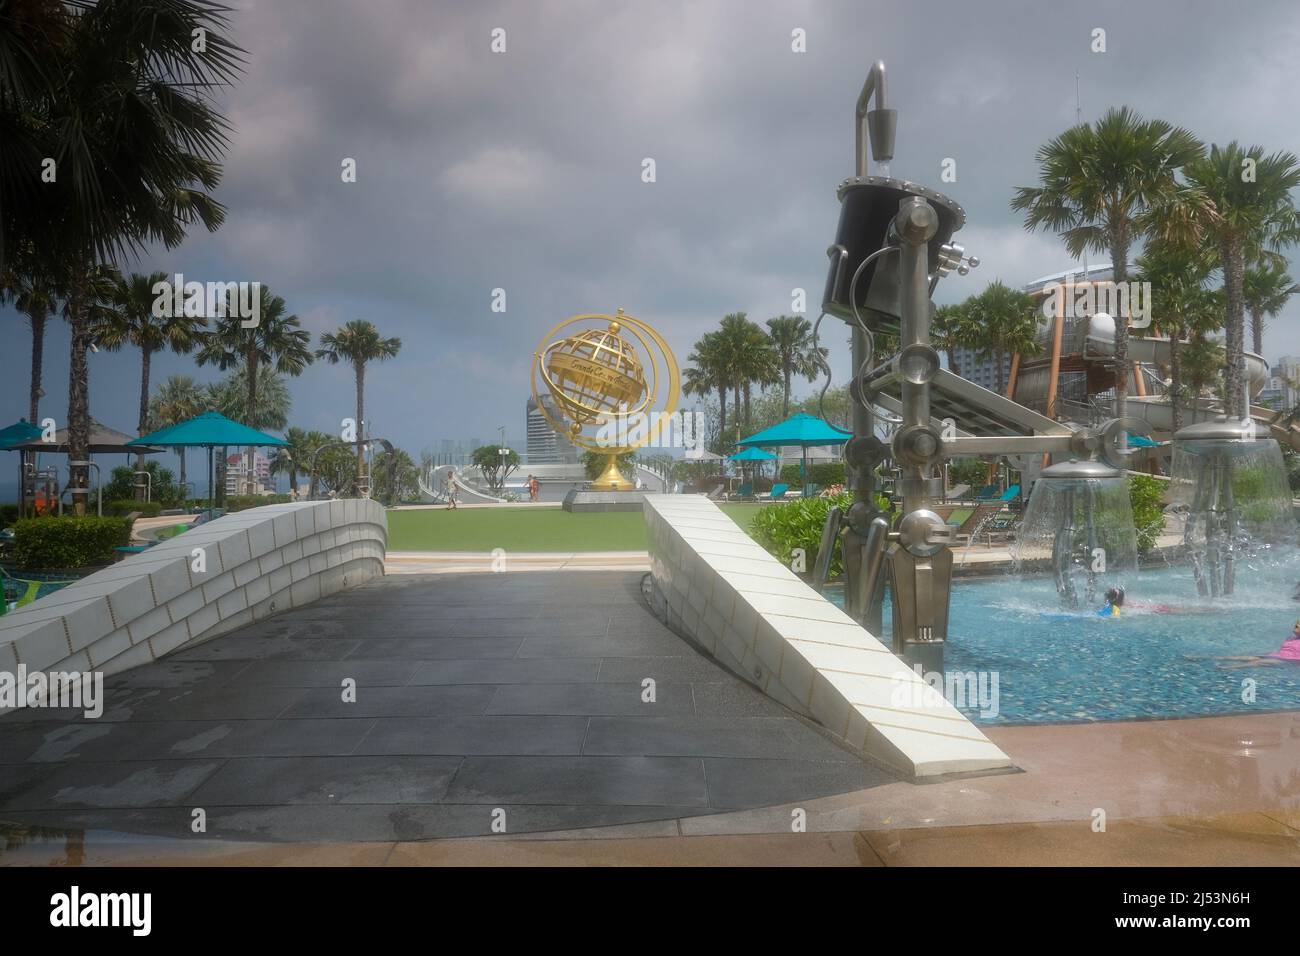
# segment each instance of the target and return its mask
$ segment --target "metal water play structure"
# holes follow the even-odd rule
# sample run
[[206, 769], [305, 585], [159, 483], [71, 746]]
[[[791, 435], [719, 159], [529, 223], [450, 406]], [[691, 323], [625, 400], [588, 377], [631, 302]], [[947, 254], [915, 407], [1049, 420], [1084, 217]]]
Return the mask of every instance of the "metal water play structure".
[[[1103, 508], [1102, 499], [1124, 485], [1122, 474], [1134, 452], [1127, 436], [1147, 434], [1158, 424], [1160, 401], [1131, 401], [1142, 412], [1118, 419], [1096, 404], [1076, 418], [1058, 404], [1057, 386], [1065, 327], [1064, 315], [1053, 326], [1054, 349], [1041, 379], [1045, 401], [1036, 407], [981, 387], [942, 367], [931, 339], [932, 295], [939, 280], [955, 271], [963, 275], [980, 263], [951, 238], [965, 224], [965, 213], [954, 200], [922, 185], [890, 176], [898, 114], [887, 105], [885, 63], [876, 62], [865, 81], [855, 111], [856, 174], [839, 185], [841, 209], [823, 300], [823, 314], [843, 319], [851, 328], [852, 437], [844, 449], [855, 499], [846, 516], [832, 511], [823, 539], [823, 553], [841, 536], [846, 576], [845, 611], [872, 633], [881, 634], [885, 589], [891, 591], [892, 649], [908, 662], [941, 672], [948, 629], [953, 563], [953, 530], [934, 509], [944, 494], [941, 462], [954, 457], [1007, 458], [1036, 480], [1025, 521], [1037, 513], [1060, 597], [1066, 605], [1078, 604], [1080, 584], [1090, 600], [1097, 584], [1090, 560], [1127, 560], [1123, 545], [1104, 545], [1100, 539], [1119, 522], [1125, 542], [1133, 538], [1132, 515]], [[1212, 434], [1175, 435], [1175, 446], [1197, 447], [1207, 463], [1189, 482], [1189, 546], [1201, 528], [1201, 543], [1193, 549], [1197, 579], [1211, 592], [1231, 591], [1232, 557], [1242, 531], [1225, 464], [1239, 444], [1261, 453], [1278, 446], [1264, 428], [1231, 424]], [[1103, 316], [1078, 324], [1080, 372], [1104, 377], [1107, 360]], [[877, 499], [877, 469], [888, 459], [898, 471], [894, 490], [902, 505], [895, 516], [881, 511]], [[899, 335], [898, 353], [873, 366], [874, 337], [882, 331]], [[1159, 339], [1136, 340], [1134, 356], [1158, 363], [1162, 346]], [[1026, 366], [1020, 384], [1028, 393], [1034, 370]], [[869, 174], [868, 149], [879, 174]], [[1058, 463], [1042, 469], [1046, 455]], [[1156, 398], [1139, 387], [1138, 397]]]

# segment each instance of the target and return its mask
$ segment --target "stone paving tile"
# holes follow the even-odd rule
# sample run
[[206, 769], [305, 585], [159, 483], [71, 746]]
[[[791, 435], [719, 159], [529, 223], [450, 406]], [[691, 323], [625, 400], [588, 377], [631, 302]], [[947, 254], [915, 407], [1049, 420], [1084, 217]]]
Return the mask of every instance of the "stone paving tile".
[[540, 659], [423, 661], [415, 665], [413, 673], [408, 669], [410, 685], [449, 684], [579, 683], [596, 680], [601, 663], [599, 659], [568, 658], [554, 660]]
[[282, 716], [287, 718], [308, 717], [320, 718], [335, 717], [420, 717], [434, 715], [452, 715], [483, 714], [497, 688], [493, 685], [465, 685], [459, 686], [432, 685], [416, 687], [358, 687], [355, 702], [345, 702], [340, 688], [313, 688], [297, 691], [300, 696], [284, 710]]
[[[375, 724], [374, 719], [301, 719], [293, 720], [186, 720], [87, 722], [82, 725], [34, 725], [16, 733], [0, 736], [0, 764], [66, 764], [77, 766], [79, 761], [140, 760], [148, 761], [247, 756], [303, 755], [308, 756], [346, 755], [352, 752]], [[0, 777], [14, 768], [6, 765]]]
[[616, 656], [685, 656], [696, 653], [670, 632], [662, 629], [658, 632], [641, 635], [633, 635], [534, 637], [525, 638], [516, 656], [522, 658], [593, 657]]
[[524, 639], [515, 637], [441, 638], [398, 638], [373, 639], [362, 642], [350, 653], [349, 660], [380, 660], [417, 661], [483, 659], [506, 659], [515, 657]]
[[221, 766], [221, 761], [204, 760], [163, 761], [123, 761], [96, 763], [82, 761], [38, 779], [21, 793], [7, 800], [4, 809], [129, 808], [175, 805], [184, 800]]
[[527, 716], [494, 716], [452, 717], [377, 719], [371, 729], [355, 748], [356, 754], [471, 755], [579, 755], [589, 720], [583, 717]]
[[665, 657], [607, 657], [602, 659], [597, 680], [604, 682], [640, 681], [648, 677], [660, 682], [667, 681], [716, 681], [725, 677], [726, 673], [718, 664], [700, 654]]
[[354, 639], [296, 639], [285, 637], [248, 637], [237, 631], [230, 635], [215, 639], [172, 655], [168, 660], [185, 661], [275, 660], [339, 660], [358, 648], [361, 642]]
[[583, 753], [590, 755], [627, 755], [646, 754], [670, 756], [761, 757], [796, 760], [807, 759], [860, 762], [859, 758], [793, 718], [675, 717], [592, 717]]
[[618, 806], [651, 805], [708, 806], [702, 761], [677, 757], [581, 757], [466, 757], [447, 794], [447, 802], [499, 804], [611, 805]]
[[246, 806], [252, 793], [259, 802], [288, 806], [304, 804], [427, 804], [440, 802], [463, 758], [458, 757], [416, 756], [352, 756], [338, 757], [241, 758], [229, 760], [188, 798], [197, 806]]
[[247, 663], [232, 680], [239, 683], [259, 686], [300, 687], [305, 688], [324, 687], [339, 688], [344, 678], [354, 679], [359, 687], [402, 686], [409, 682], [412, 674], [410, 664], [403, 661], [375, 661], [356, 659], [349, 659], [344, 661], [256, 661]]
[[486, 710], [489, 714], [626, 715], [647, 717], [694, 713], [690, 685], [665, 683], [655, 685], [655, 700], [649, 703], [643, 699], [643, 686], [638, 683], [598, 683], [568, 684], [551, 683], [502, 685], [498, 688]]

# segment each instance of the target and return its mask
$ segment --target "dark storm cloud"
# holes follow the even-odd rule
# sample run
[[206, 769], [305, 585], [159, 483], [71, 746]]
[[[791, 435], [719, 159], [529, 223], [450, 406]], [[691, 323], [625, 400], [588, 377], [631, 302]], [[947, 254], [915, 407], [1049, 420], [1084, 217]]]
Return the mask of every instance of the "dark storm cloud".
[[[363, 316], [404, 341], [403, 353], [369, 378], [368, 405], [378, 430], [413, 451], [442, 437], [491, 436], [499, 423], [520, 437], [531, 350], [550, 325], [573, 313], [624, 308], [662, 327], [683, 361], [693, 341], [727, 311], [746, 310], [757, 321], [790, 310], [790, 289], [802, 287], [816, 308], [837, 214], [834, 187], [853, 170], [851, 111], [871, 60], [888, 61], [892, 104], [901, 111], [895, 174], [940, 188], [965, 206], [970, 223], [959, 236], [985, 263], [975, 274], [941, 283], [939, 301], [965, 297], [996, 277], [1015, 284], [1069, 265], [1055, 236], [1026, 234], [1006, 205], [1013, 186], [1033, 182], [1036, 147], [1074, 122], [1077, 70], [1085, 119], [1121, 103], [1187, 126], [1207, 140], [1241, 139], [1275, 149], [1300, 149], [1300, 130], [1290, 108], [1298, 20], [1287, 4], [1253, 4], [1224, 19], [1221, 5], [1096, 3], [1049, 9], [1042, 3], [925, 4], [700, 2], [643, 3], [261, 0], [234, 15], [236, 40], [249, 50], [249, 71], [225, 101], [234, 129], [220, 196], [231, 209], [226, 226], [138, 264], [203, 279], [260, 279], [281, 295], [315, 333]], [[352, 408], [348, 370], [318, 365], [293, 384], [295, 424], [332, 429]], [[119, 427], [132, 427], [136, 364], [130, 356], [92, 358], [94, 412]], [[26, 338], [6, 337], [1, 394], [12, 414], [25, 407]], [[60, 329], [50, 337], [46, 411], [60, 416], [65, 405], [66, 338]], [[1287, 315], [1267, 336], [1270, 355], [1300, 350]], [[846, 368], [842, 329], [824, 326], [839, 375]], [[186, 359], [156, 361], [154, 377], [192, 369]], [[490, 30], [507, 30], [508, 53], [489, 52]], [[358, 183], [340, 182], [342, 158], [357, 159]], [[492, 289], [508, 292], [506, 315], [488, 310]], [[1090, 53], [1092, 29], [1106, 29], [1107, 53]], [[790, 52], [790, 33], [807, 30], [807, 54]], [[640, 182], [644, 157], [656, 159], [658, 182]], [[939, 182], [944, 158], [957, 161], [957, 182]]]

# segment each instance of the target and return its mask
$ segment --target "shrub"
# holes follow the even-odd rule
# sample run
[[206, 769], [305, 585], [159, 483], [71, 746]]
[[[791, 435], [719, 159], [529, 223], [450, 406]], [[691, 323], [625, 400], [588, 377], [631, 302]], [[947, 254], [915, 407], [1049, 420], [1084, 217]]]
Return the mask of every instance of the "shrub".
[[1130, 499], [1137, 536], [1138, 552], [1143, 555], [1147, 554], [1154, 546], [1165, 525], [1163, 496], [1165, 488], [1164, 484], [1152, 476], [1139, 473], [1131, 473], [1128, 477]]
[[[836, 505], [846, 514], [854, 499], [851, 492], [830, 497], [800, 498], [767, 506], [759, 510], [752, 519], [748, 530], [755, 540], [779, 560], [788, 566], [792, 565], [795, 549], [803, 549], [807, 574], [812, 572], [828, 513]], [[837, 545], [831, 560], [829, 577], [838, 577], [842, 572], [841, 550]], [[883, 510], [888, 507], [888, 500], [882, 497], [877, 498], [877, 505]]]
[[[846, 483], [845, 464], [841, 461], [813, 463], [809, 465], [807, 471], [807, 481], [823, 488], [833, 485]], [[780, 480], [796, 488], [800, 487], [800, 461], [782, 465]]]
[[4, 504], [0, 506], [0, 527], [7, 527], [12, 524], [18, 519], [19, 511], [19, 506], [16, 504]]
[[[136, 498], [134, 465], [124, 465], [113, 468], [108, 482], [104, 486], [103, 492], [105, 500], [123, 500]], [[174, 473], [155, 460], [150, 460], [144, 466], [151, 476], [150, 498], [154, 501], [174, 501], [178, 496], [174, 481]]]
[[156, 517], [162, 512], [162, 503], [157, 501], [145, 502], [140, 502], [133, 499], [120, 499], [105, 502], [104, 507], [105, 514], [118, 517], [123, 517], [133, 512], [138, 512], [139, 517]]
[[67, 516], [22, 519], [15, 524], [14, 554], [22, 568], [34, 570], [73, 569], [91, 565], [105, 565], [113, 562], [115, 547], [129, 544], [132, 521], [121, 517]]

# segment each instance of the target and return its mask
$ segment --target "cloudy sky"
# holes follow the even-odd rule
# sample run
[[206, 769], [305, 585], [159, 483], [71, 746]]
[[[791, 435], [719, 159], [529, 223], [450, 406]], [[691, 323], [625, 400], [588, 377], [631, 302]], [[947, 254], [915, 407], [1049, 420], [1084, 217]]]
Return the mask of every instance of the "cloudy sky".
[[[1300, 114], [1290, 107], [1300, 82], [1300, 7], [1255, 1], [1226, 16], [1222, 3], [1100, 2], [1049, 6], [1040, 2], [832, 2], [545, 0], [464, 3], [437, 0], [234, 0], [233, 39], [248, 50], [248, 71], [224, 101], [234, 127], [219, 195], [231, 212], [217, 234], [194, 233], [176, 250], [148, 254], [130, 268], [183, 273], [189, 280], [264, 281], [315, 334], [361, 317], [403, 340], [401, 355], [370, 375], [367, 398], [373, 429], [416, 454], [443, 438], [522, 438], [530, 354], [547, 329], [568, 315], [624, 308], [661, 328], [683, 361], [693, 342], [727, 312], [744, 310], [756, 321], [791, 311], [791, 289], [806, 288], [814, 318], [838, 212], [834, 189], [853, 167], [852, 113], [866, 70], [877, 57], [888, 63], [892, 104], [901, 112], [893, 174], [940, 188], [967, 208], [968, 226], [957, 236], [984, 264], [969, 276], [942, 281], [936, 300], [959, 300], [997, 277], [1013, 285], [1071, 265], [1055, 235], [1029, 234], [1007, 204], [1013, 187], [1035, 181], [1034, 150], [1074, 122], [1076, 70], [1085, 120], [1119, 104], [1187, 126], [1208, 142], [1234, 139], [1300, 152]], [[345, 367], [316, 365], [292, 383], [294, 424], [334, 431], [353, 408], [351, 372]], [[129, 353], [91, 356], [93, 415], [126, 431], [134, 431], [139, 359]], [[25, 412], [29, 338], [20, 317], [3, 312], [8, 331], [0, 341], [0, 404], [8, 421]], [[42, 413], [64, 420], [68, 333], [51, 323]], [[1269, 359], [1300, 351], [1295, 301], [1265, 337]], [[179, 372], [214, 378], [184, 357], [154, 359], [154, 381]], [[843, 332], [831, 327], [837, 379], [847, 368]], [[342, 159], [357, 160], [357, 183], [341, 182]], [[957, 182], [939, 182], [944, 159], [956, 160]], [[806, 30], [807, 53], [790, 50], [794, 29]], [[506, 313], [490, 311], [495, 288], [506, 289]], [[491, 52], [493, 29], [505, 29], [506, 53]], [[657, 182], [640, 179], [646, 157], [656, 160]], [[1105, 53], [1090, 51], [1096, 28], [1105, 30]]]

